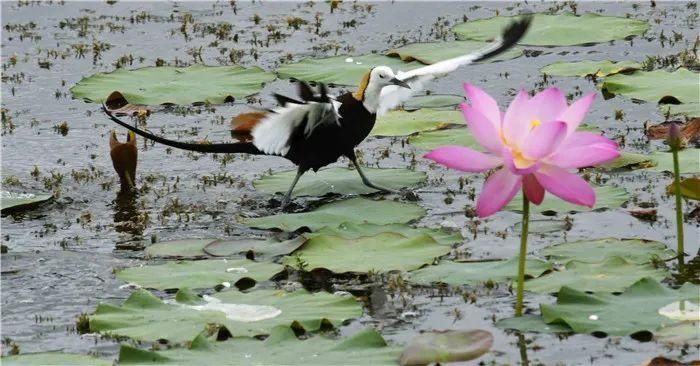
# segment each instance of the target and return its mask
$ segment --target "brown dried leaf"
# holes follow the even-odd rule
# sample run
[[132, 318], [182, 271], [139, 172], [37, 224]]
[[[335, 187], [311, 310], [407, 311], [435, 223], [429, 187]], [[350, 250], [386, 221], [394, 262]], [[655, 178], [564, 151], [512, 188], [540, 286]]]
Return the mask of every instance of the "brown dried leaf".
[[143, 105], [130, 104], [124, 96], [119, 91], [113, 91], [107, 98], [104, 103], [105, 107], [111, 112], [118, 115], [124, 115], [133, 116], [139, 114], [144, 114], [149, 115], [154, 110], [150, 107]]
[[648, 138], [654, 140], [668, 138], [670, 125], [673, 123], [679, 123], [681, 126], [681, 134], [685, 143], [696, 143], [700, 142], [700, 118], [694, 118], [685, 123], [681, 123], [674, 121], [661, 123], [661, 124], [651, 126], [647, 126], [645, 132]]

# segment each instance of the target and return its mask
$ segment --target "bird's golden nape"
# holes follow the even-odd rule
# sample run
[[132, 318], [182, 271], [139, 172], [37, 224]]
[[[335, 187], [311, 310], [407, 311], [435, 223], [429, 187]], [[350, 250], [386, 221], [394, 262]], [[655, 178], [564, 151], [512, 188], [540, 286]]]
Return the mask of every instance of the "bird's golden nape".
[[373, 69], [371, 69], [363, 75], [361, 79], [358, 87], [356, 91], [352, 94], [355, 99], [360, 102], [364, 101], [365, 97], [365, 93], [370, 81], [370, 76]]

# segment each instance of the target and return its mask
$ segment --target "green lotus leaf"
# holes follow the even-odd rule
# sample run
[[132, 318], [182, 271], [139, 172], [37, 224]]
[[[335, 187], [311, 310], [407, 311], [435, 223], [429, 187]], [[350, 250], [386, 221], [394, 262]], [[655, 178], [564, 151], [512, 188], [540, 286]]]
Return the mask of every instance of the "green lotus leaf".
[[80, 354], [75, 354], [56, 352], [43, 352], [41, 353], [32, 353], [3, 357], [0, 358], [0, 363], [4, 366], [29, 366], [52, 365], [73, 365], [77, 366], [81, 365], [102, 366], [112, 366], [114, 361], [101, 359], [91, 356]]
[[[700, 178], [687, 178], [680, 181], [680, 195], [686, 199], [695, 200], [700, 200]], [[675, 194], [675, 189], [672, 182], [666, 187], [667, 192], [671, 194]]]
[[305, 236], [310, 237], [321, 235], [329, 235], [341, 237], [345, 239], [357, 239], [363, 237], [376, 235], [382, 233], [396, 233], [408, 237], [414, 237], [422, 234], [426, 234], [430, 236], [438, 243], [442, 245], [451, 245], [461, 243], [464, 239], [460, 232], [443, 229], [434, 229], [423, 227], [419, 227], [415, 228], [404, 224], [399, 224], [377, 225], [369, 223], [362, 224], [350, 223], [343, 223], [336, 227], [325, 227], [312, 233], [305, 234]]
[[684, 115], [690, 117], [696, 117], [700, 116], [700, 103], [695, 103], [689, 102], [682, 104], [665, 104], [659, 105], [659, 112], [663, 115], [676, 116], [680, 115]]
[[[679, 166], [681, 174], [700, 174], [700, 149], [687, 148], [679, 151]], [[656, 164], [646, 169], [648, 170], [659, 172], [673, 172], [673, 158], [671, 152], [664, 152], [654, 151], [649, 156], [652, 161]]]
[[579, 76], [583, 77], [591, 75], [598, 77], [604, 77], [619, 73], [625, 73], [634, 71], [642, 68], [639, 63], [631, 61], [623, 61], [615, 62], [607, 60], [598, 61], [588, 60], [583, 61], [567, 62], [556, 62], [539, 69], [542, 73], [553, 76]]
[[249, 338], [235, 338], [220, 342], [211, 341], [202, 335], [197, 336], [187, 348], [176, 348], [156, 352], [143, 350], [126, 345], [121, 346], [119, 357], [119, 365], [143, 365], [147, 364], [188, 365], [208, 364], [213, 365], [279, 365], [288, 364], [328, 366], [337, 364], [350, 365], [396, 365], [400, 349], [388, 346], [380, 334], [371, 328], [364, 329], [350, 337], [337, 340], [326, 338], [320, 335], [304, 340], [297, 339], [290, 327], [276, 327], [265, 341]]
[[50, 194], [43, 194], [25, 193], [11, 192], [3, 190], [0, 193], [0, 210], [3, 214], [23, 211], [35, 208], [40, 205], [49, 201], [54, 197]]
[[306, 265], [306, 270], [324, 268], [336, 273], [359, 272], [363, 273], [372, 271], [385, 272], [396, 270], [406, 271], [415, 269], [433, 262], [436, 258], [448, 253], [450, 249], [438, 244], [431, 236], [422, 233], [411, 237], [406, 237], [397, 233], [380, 233], [375, 235], [360, 237], [356, 239], [346, 239], [342, 237], [327, 235], [314, 236], [303, 245], [291, 256], [285, 257], [283, 263], [292, 266], [297, 266], [301, 259]]
[[413, 365], [418, 366], [454, 362], [469, 361], [477, 358], [489, 351], [493, 342], [493, 337], [490, 332], [483, 330], [447, 330], [443, 331], [433, 331], [420, 334], [413, 338], [403, 351], [400, 358], [400, 365], [405, 366]]
[[562, 287], [557, 296], [557, 303], [551, 305], [541, 304], [540, 308], [543, 320], [547, 323], [564, 323], [577, 333], [588, 333], [599, 332], [614, 336], [628, 335], [643, 331], [653, 332], [662, 326], [677, 322], [659, 314], [659, 309], [672, 302], [684, 300], [700, 301], [700, 287], [687, 283], [677, 290], [667, 288], [652, 278], [644, 278], [635, 283], [621, 294], [599, 293], [590, 294], [567, 287]]
[[606, 258], [616, 256], [623, 257], [627, 262], [637, 264], [644, 264], [649, 263], [656, 258], [663, 260], [667, 260], [676, 257], [675, 252], [667, 247], [664, 243], [642, 239], [631, 239], [604, 238], [563, 243], [544, 248], [540, 253], [545, 256], [551, 261], [566, 262], [573, 260], [581, 262], [597, 263], [602, 261]]
[[[530, 28], [519, 44], [535, 46], [564, 46], [581, 45], [605, 42], [613, 40], [625, 39], [626, 37], [643, 35], [651, 26], [645, 21], [621, 17], [605, 16], [592, 13], [587, 13], [579, 16], [569, 13], [557, 15], [535, 14]], [[512, 21], [519, 18], [518, 16], [499, 16], [491, 18], [474, 20], [458, 24], [452, 28], [458, 39], [485, 41], [490, 40]]]
[[628, 169], [633, 169], [646, 168], [654, 165], [655, 164], [652, 160], [648, 154], [641, 154], [625, 152], [621, 152], [620, 156], [616, 159], [600, 165], [596, 165], [596, 169], [605, 170]]
[[[462, 262], [442, 261], [437, 265], [428, 266], [410, 273], [410, 281], [422, 285], [429, 285], [433, 283], [445, 283], [451, 285], [473, 285], [489, 281], [498, 282], [509, 282], [517, 277], [518, 265], [517, 257], [506, 260], [474, 262]], [[540, 276], [545, 272], [551, 269], [551, 264], [537, 259], [528, 259], [526, 262], [526, 276], [531, 278]]]
[[90, 317], [90, 330], [115, 336], [125, 336], [136, 340], [151, 342], [163, 339], [175, 344], [191, 340], [212, 324], [224, 326], [235, 337], [244, 337], [268, 334], [276, 325], [292, 326], [307, 331], [317, 331], [323, 324], [337, 326], [346, 320], [358, 317], [362, 314], [362, 306], [352, 296], [339, 296], [321, 292], [312, 294], [303, 289], [292, 292], [272, 290], [257, 290], [246, 293], [235, 291], [222, 292], [199, 301], [192, 301], [197, 296], [182, 288], [176, 296], [176, 301], [164, 302], [145, 290], [137, 290], [120, 306], [101, 303]]
[[556, 293], [564, 286], [581, 291], [592, 292], [598, 291], [613, 292], [620, 292], [632, 284], [645, 277], [661, 280], [669, 276], [669, 272], [664, 268], [656, 268], [650, 264], [634, 264], [618, 256], [614, 256], [597, 263], [591, 263], [574, 260], [567, 263], [565, 268], [526, 282], [525, 289], [532, 292], [549, 293]]
[[147, 288], [162, 290], [184, 288], [211, 288], [226, 282], [230, 286], [242, 280], [265, 281], [283, 270], [282, 266], [272, 263], [256, 262], [245, 259], [236, 260], [216, 259], [211, 260], [189, 261], [169, 262], [162, 264], [127, 268], [116, 272], [116, 277], [121, 280]]
[[464, 118], [461, 112], [452, 110], [420, 109], [416, 111], [410, 112], [399, 110], [389, 112], [377, 118], [376, 123], [370, 135], [379, 136], [405, 136], [414, 134], [418, 132], [444, 129], [453, 125], [464, 125]]
[[569, 333], [574, 332], [567, 325], [555, 323], [548, 324], [543, 321], [541, 316], [529, 315], [522, 315], [524, 316], [500, 319], [495, 324], [497, 328], [515, 330], [522, 332], [531, 332], [548, 334]]
[[368, 54], [357, 56], [338, 56], [320, 59], [306, 59], [296, 63], [283, 64], [277, 70], [278, 75], [282, 78], [290, 78], [312, 82], [318, 82], [328, 84], [352, 86], [358, 86], [363, 75], [368, 72], [374, 67], [383, 65], [390, 67], [396, 72], [399, 70], [404, 71], [424, 66], [424, 65], [418, 62], [404, 62], [396, 58], [374, 54]]
[[325, 226], [336, 227], [342, 223], [347, 222], [359, 224], [364, 223], [382, 224], [407, 223], [418, 219], [425, 215], [425, 210], [414, 203], [404, 203], [386, 200], [377, 201], [359, 197], [351, 199], [329, 203], [309, 212], [281, 214], [257, 218], [243, 218], [243, 223], [257, 228], [270, 229], [275, 228], [287, 231], [294, 231], [303, 227], [307, 227], [312, 230], [317, 230]]
[[459, 104], [465, 101], [465, 97], [460, 95], [446, 94], [431, 94], [429, 95], [423, 95], [415, 96], [411, 98], [403, 104], [403, 109], [409, 111], [418, 110], [422, 108], [439, 109], [446, 109], [455, 110]]
[[86, 99], [94, 102], [101, 103], [114, 91], [119, 91], [129, 103], [143, 105], [156, 105], [169, 103], [180, 105], [187, 105], [195, 103], [205, 103], [219, 104], [258, 93], [262, 88], [264, 83], [275, 80], [274, 74], [266, 72], [257, 67], [246, 68], [239, 66], [207, 66], [196, 64], [188, 67], [148, 67], [132, 70], [120, 69], [107, 73], [98, 73], [83, 79], [70, 89], [74, 98]]
[[[625, 189], [620, 187], [606, 186], [595, 186], [594, 190], [596, 194], [596, 202], [593, 209], [583, 206], [575, 205], [562, 200], [550, 193], [546, 193], [545, 198], [540, 205], [530, 205], [530, 210], [535, 212], [546, 213], [553, 212], [557, 213], [578, 212], [584, 212], [593, 210], [608, 209], [619, 207], [628, 200], [629, 195]], [[519, 212], [522, 210], [522, 193], [518, 193], [510, 203], [505, 206], [504, 210]]]
[[[352, 194], [370, 194], [378, 191], [375, 189], [364, 185], [357, 171], [353, 169], [334, 167], [321, 169], [317, 173], [309, 172], [301, 177], [293, 192], [294, 196], [321, 196], [329, 193]], [[426, 181], [426, 176], [424, 172], [405, 169], [391, 169], [363, 168], [364, 172], [373, 183], [389, 188], [398, 190], [402, 188], [418, 185]], [[269, 193], [286, 192], [297, 173], [295, 169], [264, 176], [253, 181], [254, 187], [262, 192]]]
[[[404, 62], [417, 61], [426, 64], [430, 64], [472, 53], [485, 48], [489, 47], [489, 42], [471, 41], [449, 41], [447, 42], [437, 42], [415, 43], [409, 44], [386, 52], [386, 56], [398, 57]], [[522, 56], [523, 50], [516, 48], [512, 48], [486, 62], [509, 60]]]
[[619, 94], [629, 98], [653, 103], [670, 104], [688, 103], [697, 104], [700, 99], [700, 91], [697, 86], [699, 74], [684, 68], [680, 68], [672, 72], [662, 70], [658, 70], [647, 72], [636, 72], [628, 75], [620, 74], [615, 75], [605, 78], [601, 86], [603, 91], [612, 94]]
[[273, 238], [267, 239], [239, 238], [233, 239], [188, 239], [160, 242], [147, 247], [144, 251], [147, 257], [155, 258], [196, 259], [218, 257], [228, 257], [242, 255], [248, 257], [252, 256], [257, 259], [262, 258], [269, 258], [290, 253], [303, 243], [307, 239], [300, 236], [293, 239], [283, 241], [279, 241]]
[[685, 321], [679, 323], [659, 328], [654, 333], [654, 339], [659, 342], [674, 345], [681, 345], [700, 346], [700, 336], [699, 332], [700, 322]]

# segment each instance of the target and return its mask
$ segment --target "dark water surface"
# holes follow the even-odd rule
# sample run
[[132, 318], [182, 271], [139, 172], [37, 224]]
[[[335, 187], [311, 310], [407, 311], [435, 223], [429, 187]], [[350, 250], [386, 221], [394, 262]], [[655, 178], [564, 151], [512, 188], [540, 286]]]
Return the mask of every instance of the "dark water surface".
[[[516, 12], [511, 3], [439, 2], [377, 3], [370, 9], [354, 9], [349, 2], [330, 15], [328, 3], [237, 3], [236, 15], [228, 2], [118, 2], [110, 6], [103, 2], [31, 3], [2, 2], [2, 65], [9, 65], [3, 72], [2, 105], [16, 127], [2, 135], [2, 172], [4, 189], [46, 190], [45, 183], [60, 194], [56, 201], [35, 211], [2, 218], [2, 242], [10, 248], [2, 257], [2, 335], [16, 342], [23, 353], [58, 350], [94, 354], [113, 359], [118, 351], [118, 343], [91, 335], [76, 335], [75, 322], [79, 314], [92, 312], [99, 301], [119, 303], [131, 293], [111, 274], [115, 268], [143, 264], [139, 249], [155, 236], [158, 241], [182, 238], [244, 236], [259, 234], [239, 223], [240, 216], [269, 214], [268, 195], [255, 192], [250, 181], [270, 170], [285, 170], [293, 167], [283, 159], [237, 156], [226, 164], [207, 156], [177, 151], [167, 154], [163, 146], [140, 143], [137, 185], [149, 184], [152, 189], [134, 198], [120, 198], [117, 193], [119, 185], [109, 160], [108, 133], [114, 126], [100, 113], [98, 105], [70, 99], [68, 89], [82, 78], [100, 71], [111, 71], [120, 57], [133, 55], [132, 68], [154, 65], [157, 58], [178, 66], [194, 62], [189, 52], [202, 46], [202, 59], [206, 65], [230, 64], [228, 57], [217, 50], [224, 47], [246, 51], [239, 63], [274, 70], [279, 59], [291, 54], [294, 60], [338, 54], [348, 55], [387, 50], [403, 37], [410, 41], [433, 41], [437, 22], [461, 23], [463, 14], [472, 19]], [[475, 83], [497, 97], [502, 106], [512, 98], [505, 93], [521, 87], [531, 88], [542, 79], [538, 68], [559, 60], [603, 59], [643, 61], [647, 55], [669, 55], [691, 47], [698, 33], [685, 2], [636, 3], [580, 2], [578, 12], [602, 10], [604, 14], [648, 19], [653, 27], [644, 37], [587, 47], [525, 48], [544, 52], [536, 57], [523, 57], [506, 62], [470, 66], [432, 84], [432, 92], [461, 94], [462, 81]], [[521, 353], [516, 345], [517, 337], [494, 328], [491, 320], [512, 315], [512, 297], [504, 287], [489, 291], [477, 286], [478, 302], [466, 305], [461, 296], [436, 297], [437, 289], [415, 289], [406, 294], [409, 307], [388, 298], [382, 289], [375, 290], [375, 297], [387, 300], [371, 304], [363, 317], [340, 330], [347, 335], [368, 324], [374, 324], [392, 343], [405, 344], [419, 329], [484, 328], [495, 333], [493, 351], [479, 360], [499, 364], [521, 362]], [[624, 186], [636, 201], [657, 203], [659, 218], [654, 224], [641, 221], [620, 210], [574, 214], [570, 232], [530, 236], [530, 254], [561, 241], [611, 236], [655, 239], [674, 247], [673, 202], [662, 193], [670, 177], [659, 174], [635, 172], [606, 176], [611, 184]], [[527, 335], [529, 360], [546, 364], [631, 365], [660, 354], [687, 360], [697, 358], [697, 349], [686, 351], [650, 342], [641, 343], [628, 337], [614, 337]], [[664, 149], [661, 142], [647, 142], [642, 129], [645, 121], [663, 122], [654, 104], [637, 104], [619, 97], [595, 103], [587, 120], [603, 129], [608, 137], [626, 136], [626, 150], [641, 152]], [[170, 113], [156, 114], [149, 119], [149, 128], [171, 138], [219, 141], [230, 139], [228, 121], [232, 115], [250, 108], [244, 102], [181, 116]], [[420, 159], [416, 168], [429, 172], [429, 182], [419, 195], [428, 212], [421, 225], [465, 227], [469, 220], [460, 212], [465, 205], [474, 203], [464, 194], [457, 194], [450, 206], [444, 203], [446, 187], [457, 191], [457, 172], [434, 169]], [[502, 212], [480, 224], [489, 230], [461, 246], [475, 258], [501, 258], [514, 256], [518, 246], [517, 213]], [[413, 149], [397, 140], [372, 138], [361, 145], [365, 161], [379, 167], [406, 167], [400, 153]], [[181, 16], [189, 12], [195, 23], [231, 22], [240, 37], [238, 43], [224, 41], [211, 48], [215, 35], [180, 34]], [[284, 20], [289, 14], [309, 20], [318, 12], [323, 12], [322, 30], [332, 31], [326, 38], [288, 29]], [[275, 24], [290, 37], [257, 50], [257, 61], [248, 53], [253, 32], [264, 38], [266, 24]], [[292, 93], [294, 88], [286, 79], [269, 83], [261, 93], [262, 106], [272, 106], [271, 92]], [[584, 78], [557, 78], [552, 81], [567, 93], [578, 87], [586, 93], [596, 87]], [[111, 44], [94, 62], [91, 50], [78, 59], [71, 46], [96, 41]], [[686, 253], [697, 253], [699, 239], [697, 223], [686, 223]], [[536, 310], [539, 303], [555, 302], [552, 296], [528, 294], [527, 308]], [[672, 46], [657, 39], [662, 31], [668, 36], [674, 31], [684, 35], [684, 39]], [[205, 188], [203, 180], [224, 174], [233, 179]], [[53, 129], [66, 120], [69, 132], [64, 137]], [[553, 4], [528, 4], [531, 10], [545, 10]], [[9, 187], [6, 178], [15, 176], [21, 186]], [[618, 108], [626, 114], [621, 122], [612, 118]], [[343, 28], [342, 22], [357, 21], [357, 28]], [[256, 13], [262, 18], [260, 26], [251, 21]], [[31, 173], [35, 165], [41, 173], [36, 179]], [[87, 17], [87, 26], [79, 27], [81, 17]], [[16, 66], [9, 66], [11, 56], [18, 58]], [[477, 193], [482, 180], [475, 175]], [[506, 231], [505, 240], [495, 233]], [[390, 146], [389, 157], [381, 155]], [[179, 206], [179, 215], [170, 212]]]

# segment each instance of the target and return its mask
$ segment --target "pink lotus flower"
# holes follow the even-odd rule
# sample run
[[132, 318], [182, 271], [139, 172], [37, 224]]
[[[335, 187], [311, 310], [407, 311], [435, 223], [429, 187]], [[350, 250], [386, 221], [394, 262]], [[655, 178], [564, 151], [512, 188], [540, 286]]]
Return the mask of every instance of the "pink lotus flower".
[[576, 168], [588, 167], [615, 159], [619, 156], [616, 143], [607, 138], [591, 132], [576, 132], [594, 98], [594, 93], [588, 94], [569, 105], [561, 91], [553, 86], [530, 98], [524, 90], [520, 91], [503, 115], [500, 111], [497, 102], [485, 92], [471, 84], [463, 84], [471, 105], [462, 102], [461, 107], [468, 126], [476, 140], [487, 152], [480, 152], [461, 146], [444, 146], [427, 153], [425, 157], [450, 168], [466, 172], [482, 172], [499, 167], [486, 181], [477, 202], [476, 212], [481, 217], [489, 216], [503, 208], [522, 187], [528, 200], [537, 205], [542, 202], [546, 191], [566, 201], [579, 205], [591, 207], [595, 204], [595, 192], [587, 182], [570, 171]]

